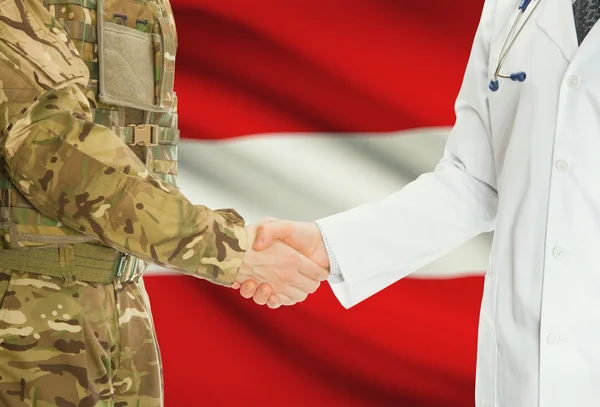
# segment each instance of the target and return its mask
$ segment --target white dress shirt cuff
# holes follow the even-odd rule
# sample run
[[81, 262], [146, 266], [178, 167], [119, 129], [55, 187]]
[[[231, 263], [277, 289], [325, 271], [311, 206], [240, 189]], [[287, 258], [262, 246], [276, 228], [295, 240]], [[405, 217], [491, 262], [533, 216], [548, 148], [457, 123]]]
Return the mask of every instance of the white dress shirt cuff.
[[318, 223], [316, 223], [319, 228], [329, 261], [330, 268], [330, 274], [328, 280], [329, 284], [339, 284], [345, 281], [342, 273], [338, 263], [336, 259], [332, 249], [328, 242], [327, 237], [321, 228]]

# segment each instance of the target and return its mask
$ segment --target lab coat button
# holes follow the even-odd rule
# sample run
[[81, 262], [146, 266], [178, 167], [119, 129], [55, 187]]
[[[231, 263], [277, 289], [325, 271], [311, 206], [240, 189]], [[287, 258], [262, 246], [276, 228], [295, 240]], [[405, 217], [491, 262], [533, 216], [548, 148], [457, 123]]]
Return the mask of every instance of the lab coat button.
[[562, 159], [561, 159], [557, 161], [556, 166], [557, 170], [561, 172], [565, 172], [568, 170], [569, 166], [568, 162]]
[[566, 250], [560, 247], [555, 247], [553, 250], [553, 254], [556, 259], [563, 259], [566, 255]]
[[567, 82], [568, 87], [573, 88], [575, 88], [579, 86], [579, 78], [576, 76], [572, 75], [568, 77]]
[[560, 338], [555, 334], [549, 334], [547, 338], [547, 340], [548, 344], [552, 345], [556, 345], [560, 342]]

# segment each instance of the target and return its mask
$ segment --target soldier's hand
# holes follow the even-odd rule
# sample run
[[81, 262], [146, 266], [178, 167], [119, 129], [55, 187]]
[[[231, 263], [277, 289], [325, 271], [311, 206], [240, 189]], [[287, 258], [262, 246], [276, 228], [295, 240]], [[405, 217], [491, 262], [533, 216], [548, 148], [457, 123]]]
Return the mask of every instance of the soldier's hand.
[[[294, 249], [280, 241], [274, 241], [260, 252], [255, 251], [250, 245], [255, 241], [256, 231], [256, 226], [248, 226], [247, 231], [248, 246], [236, 282], [243, 285], [247, 280], [250, 286], [260, 284], [265, 285], [258, 290], [262, 295], [254, 299], [257, 303], [262, 304], [268, 303], [273, 309], [281, 305], [291, 305], [305, 300], [309, 294], [315, 292], [320, 285], [320, 281], [327, 280], [329, 273], [327, 269], [319, 265]], [[242, 296], [248, 291], [248, 287], [242, 286]]]
[[[268, 218], [259, 223], [253, 245], [253, 250], [260, 251], [266, 250], [273, 244], [281, 241], [298, 251], [325, 269], [329, 269], [329, 261], [320, 232], [316, 224], [311, 222], [295, 222], [285, 221]], [[266, 283], [249, 279], [239, 286], [241, 295], [246, 298], [254, 298], [254, 301], [259, 304], [266, 304], [271, 308], [277, 308], [282, 305], [289, 305], [289, 299], [273, 290], [273, 288]], [[248, 239], [253, 239], [249, 234]]]

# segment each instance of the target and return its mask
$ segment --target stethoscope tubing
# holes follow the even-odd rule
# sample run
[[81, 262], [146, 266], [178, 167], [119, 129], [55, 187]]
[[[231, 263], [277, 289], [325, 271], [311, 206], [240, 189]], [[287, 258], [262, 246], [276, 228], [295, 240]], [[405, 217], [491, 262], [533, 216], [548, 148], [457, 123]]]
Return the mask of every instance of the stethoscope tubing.
[[[525, 17], [524, 21], [519, 25], [528, 8], [528, 6], [531, 0], [523, 0], [517, 11], [517, 15], [514, 19], [512, 24], [502, 44], [498, 58], [492, 82], [497, 82], [498, 78], [511, 79], [517, 74], [505, 75], [500, 72], [507, 57], [508, 56], [513, 45], [532, 16], [539, 5], [541, 0], [536, 0], [535, 4], [528, 14]], [[526, 75], [522, 72], [523, 76], [523, 81]]]

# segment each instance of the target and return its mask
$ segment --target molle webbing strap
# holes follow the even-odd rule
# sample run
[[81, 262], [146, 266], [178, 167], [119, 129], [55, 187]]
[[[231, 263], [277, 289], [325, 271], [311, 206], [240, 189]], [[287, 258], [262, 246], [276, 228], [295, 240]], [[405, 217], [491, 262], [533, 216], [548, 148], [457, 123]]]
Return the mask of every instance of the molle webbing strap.
[[90, 74], [90, 80], [98, 80], [99, 76], [99, 70], [98, 72], [99, 67], [97, 62], [84, 61], [84, 62], [88, 69]]
[[146, 122], [150, 124], [154, 124], [161, 127], [177, 129], [178, 127], [178, 114], [174, 112], [147, 112], [147, 118]]

